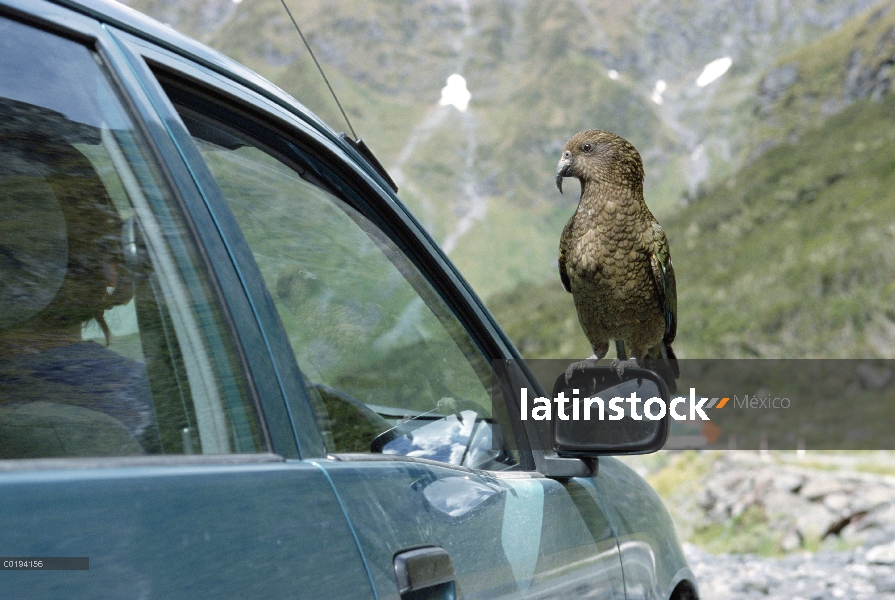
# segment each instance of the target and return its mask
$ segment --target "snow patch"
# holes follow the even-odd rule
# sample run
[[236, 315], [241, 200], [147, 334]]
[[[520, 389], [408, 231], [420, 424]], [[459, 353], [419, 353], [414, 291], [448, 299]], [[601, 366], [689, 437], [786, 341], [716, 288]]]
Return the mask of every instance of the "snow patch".
[[707, 64], [696, 81], [697, 87], [705, 87], [719, 78], [726, 73], [733, 63], [731, 57], [724, 57], [715, 60]]
[[462, 112], [467, 110], [471, 95], [467, 88], [467, 83], [464, 77], [458, 74], [452, 74], [447, 79], [447, 85], [441, 90], [441, 98], [438, 104], [442, 106], [452, 105]]
[[656, 81], [654, 89], [651, 95], [651, 99], [654, 103], [658, 104], [662, 104], [663, 100], [662, 95], [667, 88], [667, 81], [660, 79]]

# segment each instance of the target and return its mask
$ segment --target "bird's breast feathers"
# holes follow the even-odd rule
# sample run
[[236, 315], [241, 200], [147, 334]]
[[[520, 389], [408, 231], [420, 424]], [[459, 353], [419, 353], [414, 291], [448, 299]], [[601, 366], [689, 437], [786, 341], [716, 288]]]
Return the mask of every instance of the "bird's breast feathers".
[[634, 231], [621, 231], [604, 222], [597, 222], [588, 227], [574, 228], [567, 242], [567, 259], [570, 272], [576, 272], [582, 275], [593, 275], [605, 271], [604, 276], [610, 278], [618, 276], [625, 278], [624, 272], [631, 270], [645, 270], [649, 267], [650, 251], [648, 240]]

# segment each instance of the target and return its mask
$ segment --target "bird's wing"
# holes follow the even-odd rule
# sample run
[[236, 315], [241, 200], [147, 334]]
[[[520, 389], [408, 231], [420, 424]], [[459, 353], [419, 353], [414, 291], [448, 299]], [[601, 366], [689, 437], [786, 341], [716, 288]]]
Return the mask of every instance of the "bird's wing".
[[677, 318], [677, 305], [675, 276], [670, 255], [670, 251], [666, 235], [658, 223], [653, 221], [652, 225], [653, 241], [653, 251], [651, 255], [651, 263], [653, 276], [659, 296], [659, 301], [665, 316], [665, 331], [663, 340], [666, 345], [670, 345], [676, 336]]
[[569, 276], [566, 269], [566, 250], [571, 233], [574, 217], [571, 217], [565, 226], [560, 240], [560, 244], [558, 262], [560, 278], [564, 289], [571, 294], [571, 286]]

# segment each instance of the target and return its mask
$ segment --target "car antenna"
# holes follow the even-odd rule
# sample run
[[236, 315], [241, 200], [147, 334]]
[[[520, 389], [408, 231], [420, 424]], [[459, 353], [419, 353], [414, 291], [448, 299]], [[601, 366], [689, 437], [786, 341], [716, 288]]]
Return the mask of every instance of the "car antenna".
[[289, 17], [318, 69], [348, 126], [353, 138], [349, 138], [345, 133], [340, 134], [341, 138], [355, 149], [366, 161], [385, 181], [393, 191], [397, 193], [398, 187], [382, 165], [365, 143], [357, 136], [343, 107], [338, 99], [336, 94], [311, 48], [307, 40], [303, 34], [296, 20], [286, 4], [285, 0], [280, 0]]
[[285, 0], [280, 0], [303, 42], [326, 84], [329, 90], [340, 110], [342, 115], [346, 121], [355, 141], [359, 141], [347, 115], [338, 99], [336, 94], [326, 76], [320, 64], [291, 12], [286, 4]]

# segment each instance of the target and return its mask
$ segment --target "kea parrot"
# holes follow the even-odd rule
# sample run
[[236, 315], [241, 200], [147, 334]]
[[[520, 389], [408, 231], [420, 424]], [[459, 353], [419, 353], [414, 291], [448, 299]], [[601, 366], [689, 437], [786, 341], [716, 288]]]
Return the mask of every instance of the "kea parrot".
[[615, 341], [618, 356], [612, 364], [621, 377], [626, 367], [643, 366], [660, 373], [673, 394], [676, 390], [676, 380], [680, 375], [679, 366], [671, 346], [676, 334], [677, 322], [676, 281], [666, 234], [645, 204], [643, 192], [644, 172], [641, 157], [633, 145], [619, 136], [603, 130], [587, 130], [574, 135], [565, 145], [556, 174], [556, 184], [562, 194], [563, 177], [576, 177], [581, 182], [581, 194], [577, 209], [566, 225], [561, 235], [558, 264], [562, 286], [572, 294], [579, 321], [594, 353], [585, 363], [601, 359], [607, 354], [610, 339]]

